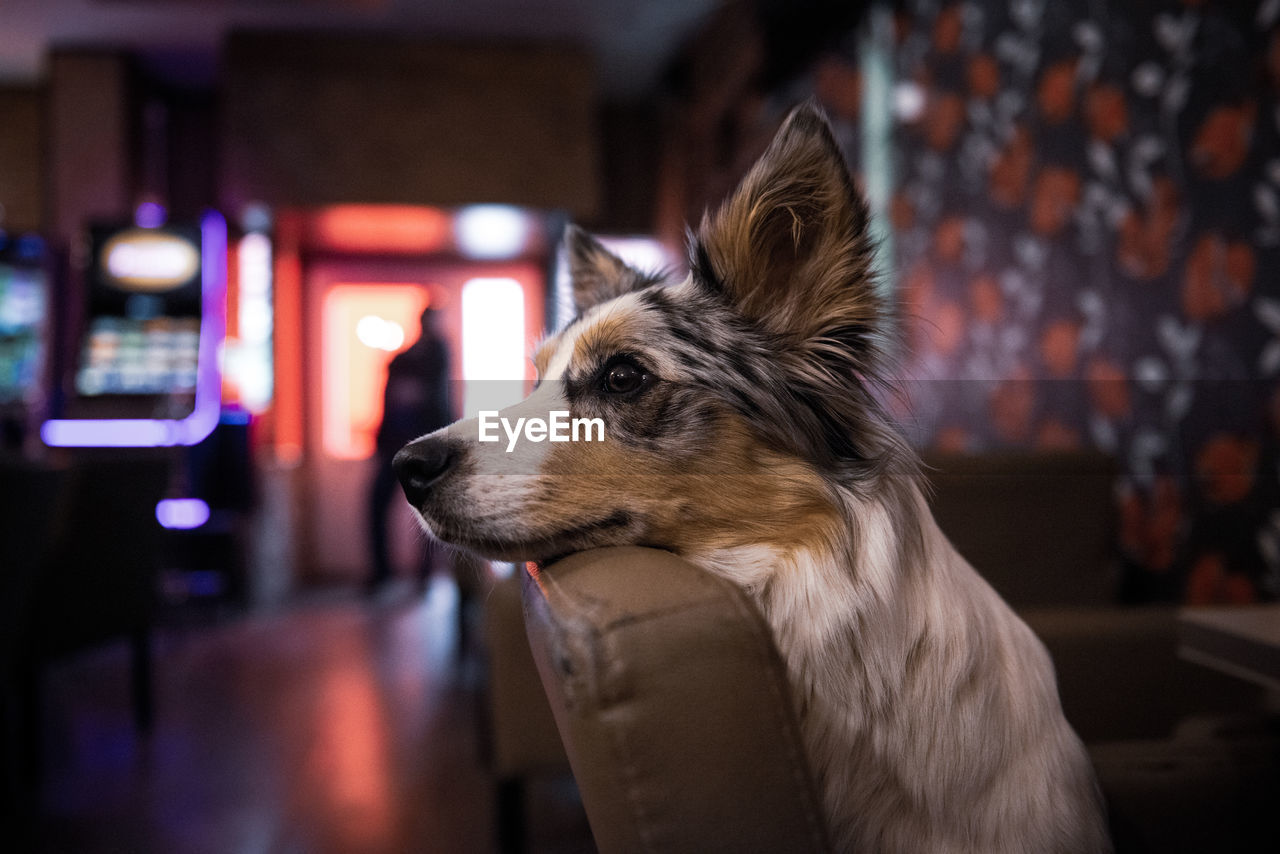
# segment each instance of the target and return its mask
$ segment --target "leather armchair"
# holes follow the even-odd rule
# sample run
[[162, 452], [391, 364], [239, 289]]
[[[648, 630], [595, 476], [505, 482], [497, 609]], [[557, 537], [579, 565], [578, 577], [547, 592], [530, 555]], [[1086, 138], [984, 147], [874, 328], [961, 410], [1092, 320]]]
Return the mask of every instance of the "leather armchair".
[[801, 742], [785, 671], [762, 617], [738, 589], [666, 552], [640, 548], [609, 548], [575, 554], [532, 575], [523, 574], [526, 625], [535, 661], [578, 784], [597, 847], [603, 852], [661, 851], [818, 852], [831, 850], [828, 831]]

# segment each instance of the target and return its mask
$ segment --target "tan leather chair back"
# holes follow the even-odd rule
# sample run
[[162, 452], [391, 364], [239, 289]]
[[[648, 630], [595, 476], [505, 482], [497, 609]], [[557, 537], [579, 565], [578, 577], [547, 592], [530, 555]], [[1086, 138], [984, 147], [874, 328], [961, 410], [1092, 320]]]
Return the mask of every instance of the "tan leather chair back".
[[667, 552], [638, 548], [610, 548], [575, 554], [524, 580], [527, 627], [533, 652], [576, 778], [596, 842], [601, 852], [823, 852], [831, 850], [829, 835], [802, 746], [785, 672], [762, 617], [738, 589]]

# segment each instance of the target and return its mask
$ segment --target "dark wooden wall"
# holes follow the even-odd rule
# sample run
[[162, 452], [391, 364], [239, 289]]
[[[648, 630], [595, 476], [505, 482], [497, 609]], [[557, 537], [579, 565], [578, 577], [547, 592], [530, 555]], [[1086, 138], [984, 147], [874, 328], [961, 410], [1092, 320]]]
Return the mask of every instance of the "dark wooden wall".
[[40, 227], [44, 206], [42, 171], [43, 163], [41, 135], [42, 131], [42, 93], [35, 87], [20, 88], [0, 88], [0, 202], [4, 209], [0, 227], [14, 231], [33, 230]]
[[577, 216], [591, 216], [599, 206], [599, 164], [593, 70], [587, 55], [575, 49], [539, 46], [469, 46], [325, 35], [240, 34], [230, 37], [224, 57], [222, 201], [231, 210], [250, 200], [277, 204], [316, 205], [341, 202], [455, 204], [497, 202], [568, 211]]

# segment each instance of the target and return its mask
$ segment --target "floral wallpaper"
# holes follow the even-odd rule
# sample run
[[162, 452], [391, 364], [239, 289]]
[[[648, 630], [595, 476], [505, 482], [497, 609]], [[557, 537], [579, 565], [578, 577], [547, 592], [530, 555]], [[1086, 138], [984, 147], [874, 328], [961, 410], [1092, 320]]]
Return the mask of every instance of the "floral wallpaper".
[[[912, 415], [922, 443], [953, 450], [1094, 447], [1116, 455], [1122, 472], [1116, 490], [1126, 571], [1121, 596], [1130, 601], [1240, 602], [1280, 597], [1280, 67], [1280, 0], [1240, 3], [1182, 0], [1104, 3], [1099, 0], [905, 0], [896, 14], [895, 50], [900, 113], [895, 132], [895, 189], [890, 210], [897, 281], [907, 306]], [[856, 127], [860, 73], [855, 49], [822, 59], [806, 83], [836, 118]], [[911, 95], [923, 94], [922, 109], [912, 116]], [[857, 163], [857, 134], [849, 134], [851, 160]]]

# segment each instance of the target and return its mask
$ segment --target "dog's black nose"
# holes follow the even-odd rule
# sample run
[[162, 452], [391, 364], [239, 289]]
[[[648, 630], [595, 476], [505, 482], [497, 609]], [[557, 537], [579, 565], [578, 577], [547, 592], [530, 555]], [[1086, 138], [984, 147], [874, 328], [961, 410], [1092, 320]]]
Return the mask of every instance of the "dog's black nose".
[[407, 499], [415, 508], [420, 506], [433, 486], [452, 465], [456, 457], [455, 449], [443, 438], [423, 438], [410, 443], [395, 454], [392, 464]]

